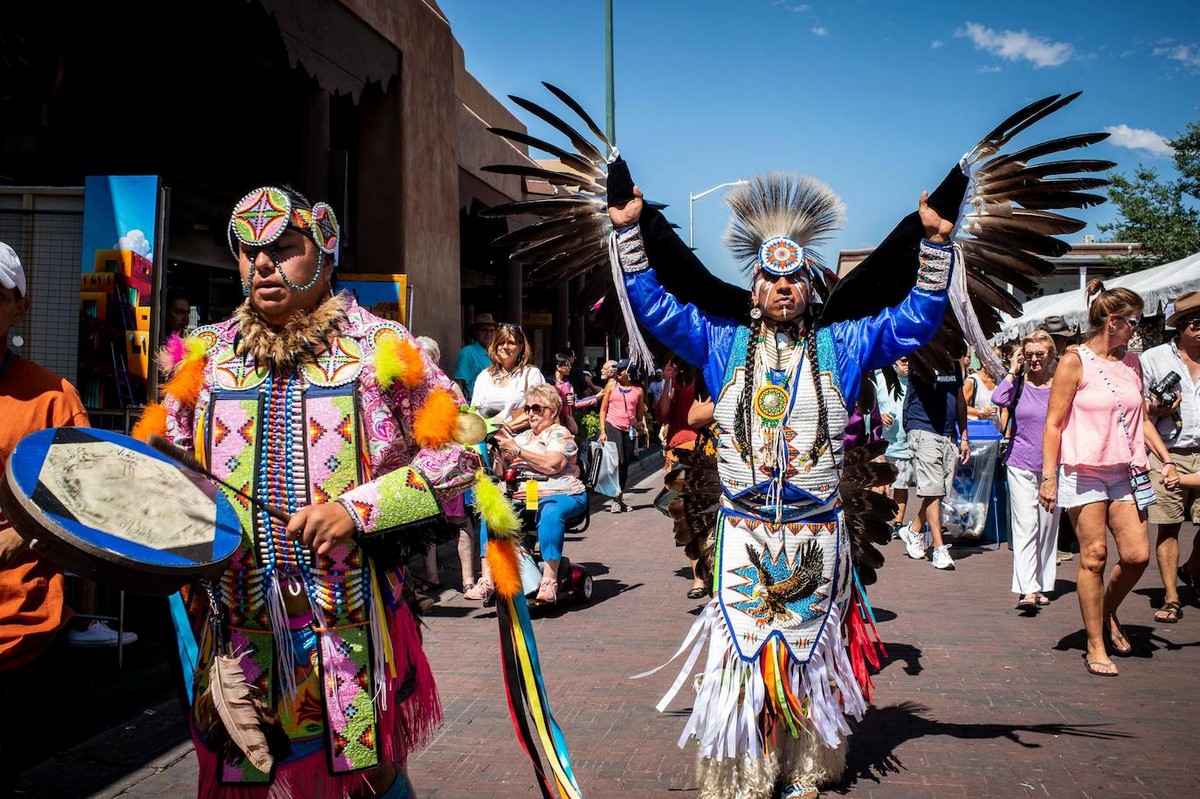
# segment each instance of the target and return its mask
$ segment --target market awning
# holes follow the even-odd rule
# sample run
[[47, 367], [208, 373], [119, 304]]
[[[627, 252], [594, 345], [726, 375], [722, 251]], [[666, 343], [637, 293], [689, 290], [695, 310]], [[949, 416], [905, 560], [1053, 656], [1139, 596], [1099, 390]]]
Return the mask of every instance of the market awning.
[[[1105, 282], [1106, 288], [1125, 287], [1139, 294], [1145, 303], [1144, 315], [1157, 316], [1180, 295], [1200, 288], [1200, 252], [1174, 262], [1110, 279]], [[1050, 316], [1061, 316], [1068, 327], [1078, 331], [1087, 326], [1087, 307], [1083, 289], [1037, 298], [1024, 304], [1023, 315], [1014, 319], [1002, 314], [1004, 325], [1001, 333], [993, 340], [997, 343], [1023, 337], [1037, 328]]]

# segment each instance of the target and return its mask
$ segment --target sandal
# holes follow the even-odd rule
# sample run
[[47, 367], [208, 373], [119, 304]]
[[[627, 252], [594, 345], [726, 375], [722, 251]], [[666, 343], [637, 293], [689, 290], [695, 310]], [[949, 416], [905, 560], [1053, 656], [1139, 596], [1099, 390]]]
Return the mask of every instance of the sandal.
[[557, 598], [557, 580], [549, 578], [543, 578], [539, 584], [539, 589], [536, 597], [536, 601], [552, 604], [556, 602]]
[[1154, 621], [1160, 623], [1174, 624], [1178, 622], [1182, 615], [1181, 604], [1177, 601], [1164, 602], [1160, 609], [1154, 614]]
[[490, 578], [482, 577], [468, 590], [464, 592], [463, 597], [465, 599], [474, 601], [487, 600], [493, 595], [495, 588]]
[[[1105, 632], [1108, 642], [1113, 653], [1123, 656], [1130, 655], [1133, 651], [1133, 646], [1116, 616], [1113, 614], [1106, 619], [1105, 628]], [[1116, 640], [1117, 635], [1124, 640], [1124, 646], [1121, 646]]]
[[1045, 606], [1051, 604], [1051, 599], [1046, 594], [1041, 592], [1036, 592], [1036, 601], [1039, 606]]
[[1038, 603], [1035, 595], [1027, 595], [1021, 597], [1016, 605], [1016, 609], [1024, 611], [1031, 610], [1036, 610], [1038, 607]]
[[690, 588], [686, 595], [688, 599], [699, 599], [708, 596], [708, 589], [704, 587], [697, 587]]
[[[1088, 660], [1085, 653], [1084, 657], [1087, 671], [1090, 675], [1105, 677], [1115, 677], [1119, 676], [1114, 663], [1110, 660]], [[1103, 668], [1110, 668], [1115, 669], [1112, 671], [1102, 671]]]

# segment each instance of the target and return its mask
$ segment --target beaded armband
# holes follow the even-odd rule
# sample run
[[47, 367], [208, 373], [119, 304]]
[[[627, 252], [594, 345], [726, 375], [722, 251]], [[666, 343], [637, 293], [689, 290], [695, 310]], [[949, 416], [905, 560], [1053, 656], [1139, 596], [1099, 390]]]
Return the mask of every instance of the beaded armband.
[[948, 284], [949, 276], [953, 262], [953, 248], [951, 244], [942, 245], [923, 240], [920, 245], [918, 277], [916, 287], [924, 290], [933, 292], [946, 290]]
[[617, 246], [622, 270], [628, 274], [638, 273], [644, 271], [650, 267], [645, 251], [639, 224], [635, 224], [616, 232]]

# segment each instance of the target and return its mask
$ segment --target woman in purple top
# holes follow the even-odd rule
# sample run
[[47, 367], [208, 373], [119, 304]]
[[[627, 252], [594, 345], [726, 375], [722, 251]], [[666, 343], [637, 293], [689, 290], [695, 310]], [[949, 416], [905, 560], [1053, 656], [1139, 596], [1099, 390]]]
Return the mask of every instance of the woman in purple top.
[[1050, 602], [1046, 592], [1052, 590], [1056, 579], [1056, 546], [1059, 510], [1047, 511], [1038, 504], [1039, 479], [1042, 467], [1042, 438], [1056, 357], [1056, 349], [1052, 338], [1044, 330], [1034, 330], [1012, 353], [1008, 372], [994, 390], [990, 399], [996, 407], [1009, 408], [1012, 422], [1009, 434], [1011, 442], [1005, 460], [1007, 470], [1013, 562], [1012, 592], [1019, 594], [1017, 610], [1033, 611]]

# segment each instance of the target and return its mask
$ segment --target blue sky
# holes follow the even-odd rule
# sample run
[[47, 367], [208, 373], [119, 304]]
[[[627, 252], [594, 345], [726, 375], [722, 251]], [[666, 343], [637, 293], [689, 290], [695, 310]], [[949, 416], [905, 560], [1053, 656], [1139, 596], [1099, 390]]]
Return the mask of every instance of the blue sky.
[[[1084, 152], [1118, 163], [1117, 172], [1130, 173], [1140, 163], [1175, 176], [1166, 140], [1182, 134], [1188, 122], [1200, 119], [1200, 2], [1182, 0], [1120, 1], [1018, 0], [1001, 3], [795, 2], [788, 0], [614, 0], [617, 144], [649, 197], [669, 204], [667, 215], [687, 237], [689, 193], [774, 169], [808, 173], [828, 183], [847, 204], [847, 224], [821, 251], [831, 263], [840, 249], [875, 245], [979, 138], [1023, 104], [1046, 95], [1082, 90], [1079, 100], [1016, 138], [1016, 147], [1071, 133], [1111, 130], [1113, 138]], [[561, 109], [539, 81], [551, 82], [569, 92], [604, 126], [604, 0], [438, 0], [464, 50], [468, 70], [541, 136], [553, 134], [506, 99], [512, 93]], [[696, 247], [709, 268], [730, 280], [737, 272], [720, 238], [729, 217], [718, 191], [694, 203]], [[1114, 217], [1110, 205], [1078, 212], [1089, 224], [1072, 242]]]

